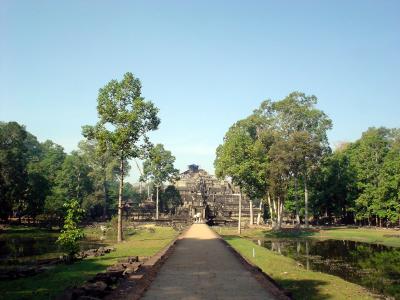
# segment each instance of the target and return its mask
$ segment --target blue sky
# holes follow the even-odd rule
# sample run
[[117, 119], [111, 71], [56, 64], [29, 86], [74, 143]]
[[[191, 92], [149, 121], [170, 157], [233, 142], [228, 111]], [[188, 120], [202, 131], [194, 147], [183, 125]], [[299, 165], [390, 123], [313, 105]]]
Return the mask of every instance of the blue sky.
[[[131, 71], [142, 80], [144, 96], [160, 107], [160, 129], [151, 136], [154, 143], [162, 143], [177, 157], [177, 167], [183, 170], [189, 163], [195, 163], [212, 172], [215, 152], [229, 126], [248, 115], [265, 99], [280, 100], [295, 89], [319, 97], [318, 107], [330, 116], [334, 125], [329, 134], [331, 145], [343, 141], [354, 141], [370, 126], [399, 127], [400, 99], [398, 90], [400, 86], [400, 1], [169, 1], [14, 1], [2, 0], [0, 4], [0, 121], [17, 120], [42, 141], [50, 139], [62, 145], [68, 151], [75, 149], [81, 137], [81, 125], [96, 123], [96, 101], [98, 89], [112, 79], [121, 79], [125, 72]], [[130, 180], [137, 178], [134, 171]]]

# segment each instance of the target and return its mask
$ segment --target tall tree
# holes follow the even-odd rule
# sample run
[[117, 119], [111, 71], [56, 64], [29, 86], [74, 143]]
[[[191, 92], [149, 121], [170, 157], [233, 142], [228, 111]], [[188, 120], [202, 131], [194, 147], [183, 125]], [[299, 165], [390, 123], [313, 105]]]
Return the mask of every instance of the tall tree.
[[[216, 153], [216, 157], [214, 164], [217, 177], [221, 178], [230, 177], [233, 183], [240, 187], [241, 191], [250, 197], [250, 199], [261, 199], [265, 198], [265, 193], [267, 186], [267, 177], [268, 164], [267, 153], [269, 145], [268, 139], [263, 139], [259, 136], [258, 125], [261, 125], [260, 119], [255, 116], [251, 116], [243, 120], [238, 121], [229, 129], [224, 138], [224, 143], [217, 148]], [[238, 230], [240, 233], [240, 224], [238, 224]], [[239, 209], [239, 214], [241, 213], [241, 209]]]
[[132, 73], [126, 73], [121, 81], [112, 80], [102, 88], [99, 91], [97, 108], [99, 120], [96, 126], [83, 126], [83, 135], [90, 140], [93, 139], [97, 141], [102, 152], [110, 151], [119, 161], [119, 177], [120, 181], [118, 205], [118, 242], [122, 241], [122, 196], [124, 183], [125, 165], [126, 160], [132, 158], [144, 158], [151, 146], [147, 133], [158, 128], [160, 121], [157, 115], [158, 110], [151, 101], [146, 101], [141, 95], [141, 85], [140, 80], [134, 77]]
[[6, 219], [11, 216], [13, 210], [17, 211], [18, 215], [20, 218], [25, 201], [25, 194], [27, 187], [27, 148], [25, 142], [27, 137], [27, 133], [24, 127], [15, 122], [10, 122], [8, 123], [0, 123], [0, 209], [0, 218]]
[[231, 176], [234, 182], [243, 188], [247, 193], [260, 196], [268, 202], [271, 218], [274, 228], [279, 229], [281, 225], [284, 203], [292, 179], [302, 175], [306, 194], [305, 201], [307, 205], [307, 183], [309, 172], [319, 159], [323, 148], [326, 144], [326, 130], [330, 128], [331, 122], [324, 113], [315, 108], [316, 96], [306, 96], [302, 93], [294, 92], [281, 101], [273, 102], [269, 100], [262, 102], [259, 108], [249, 117], [234, 124], [225, 135], [224, 143], [217, 148], [217, 157], [215, 163], [217, 176]]
[[361, 138], [349, 147], [349, 152], [350, 162], [356, 173], [358, 194], [355, 200], [356, 217], [360, 220], [366, 220], [370, 226], [374, 217], [377, 224], [384, 215], [384, 208], [379, 200], [378, 190], [380, 173], [386, 156], [390, 148], [390, 131], [386, 128], [371, 128], [364, 132]]
[[377, 202], [381, 203], [381, 212], [380, 216], [387, 218], [388, 223], [394, 224], [397, 221], [400, 226], [400, 141], [396, 141], [385, 157], [379, 176], [378, 191], [378, 197]]
[[150, 180], [154, 182], [156, 189], [156, 219], [160, 218], [159, 217], [159, 190], [163, 183], [167, 181], [173, 181], [177, 177], [179, 172], [174, 166], [175, 158], [170, 151], [164, 149], [164, 146], [161, 144], [157, 144], [154, 148], [150, 149], [149, 158], [143, 162], [143, 177]]
[[284, 99], [271, 105], [271, 109], [276, 116], [274, 119], [277, 127], [285, 139], [292, 140], [293, 151], [295, 156], [292, 162], [292, 174], [296, 183], [300, 175], [302, 176], [304, 188], [305, 212], [305, 221], [307, 227], [308, 225], [308, 183], [311, 172], [318, 166], [324, 154], [330, 151], [326, 132], [332, 127], [332, 122], [323, 111], [316, 109], [317, 99], [314, 95], [308, 96], [303, 93], [297, 92], [293, 92]]
[[93, 187], [91, 179], [89, 176], [91, 169], [85, 162], [83, 158], [79, 155], [77, 151], [73, 151], [70, 155], [67, 155], [60, 169], [57, 173], [51, 193], [46, 199], [45, 207], [47, 212], [57, 217], [61, 220], [65, 213], [65, 209], [64, 205], [66, 201], [70, 201], [73, 199], [77, 200], [81, 204], [93, 191]]
[[25, 213], [34, 218], [35, 219], [37, 215], [43, 212], [44, 205], [46, 196], [50, 193], [50, 186], [49, 182], [42, 171], [41, 164], [43, 157], [43, 149], [42, 145], [38, 142], [37, 138], [28, 132], [25, 142], [27, 149], [27, 171], [28, 179], [26, 194], [26, 202]]
[[[119, 165], [118, 161], [112, 154], [109, 150], [103, 152], [98, 145], [97, 141], [93, 140], [84, 140], [79, 143], [80, 152], [87, 165], [91, 168], [89, 175], [92, 179], [97, 194], [102, 195], [103, 199], [103, 218], [107, 218], [107, 207], [109, 204], [109, 188], [110, 182], [116, 180], [116, 176], [118, 173]], [[124, 162], [125, 168], [125, 174], [128, 170], [128, 165], [127, 161]]]

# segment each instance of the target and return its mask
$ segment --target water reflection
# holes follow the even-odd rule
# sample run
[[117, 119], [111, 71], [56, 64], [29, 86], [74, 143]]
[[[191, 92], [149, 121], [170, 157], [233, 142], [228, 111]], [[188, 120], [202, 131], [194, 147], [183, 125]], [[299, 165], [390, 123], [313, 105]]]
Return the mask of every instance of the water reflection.
[[[60, 255], [61, 251], [56, 242], [57, 238], [55, 237], [42, 237], [38, 238], [26, 237], [20, 237], [16, 238], [0, 239], [0, 264], [18, 263], [21, 260], [34, 260], [44, 258], [58, 257]], [[107, 245], [96, 240], [82, 240], [79, 247], [84, 250]]]
[[400, 299], [400, 249], [388, 247], [382, 245], [365, 243], [343, 240], [331, 240], [321, 241], [310, 239], [276, 239], [274, 240], [258, 240], [257, 243], [275, 252], [292, 258], [299, 262], [304, 268], [323, 272], [335, 275], [350, 281], [367, 287], [375, 292], [393, 296], [397, 299]]

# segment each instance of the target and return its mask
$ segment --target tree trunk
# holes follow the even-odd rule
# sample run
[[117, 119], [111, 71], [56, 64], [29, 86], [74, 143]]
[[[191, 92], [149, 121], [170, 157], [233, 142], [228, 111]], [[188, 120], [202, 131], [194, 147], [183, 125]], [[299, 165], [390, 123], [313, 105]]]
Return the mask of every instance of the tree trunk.
[[257, 215], [257, 225], [260, 225], [261, 214], [262, 206], [262, 200], [260, 200], [259, 211]]
[[108, 195], [108, 191], [107, 182], [105, 179], [103, 182], [104, 201], [103, 212], [103, 219], [106, 219], [107, 217], [107, 211]]
[[300, 223], [299, 208], [299, 201], [297, 193], [297, 179], [295, 176], [294, 188], [296, 208], [296, 227], [300, 227]]
[[308, 216], [308, 193], [307, 180], [305, 177], [304, 186], [304, 190], [305, 196], [304, 194], [305, 200], [305, 225], [307, 229], [309, 227]]
[[150, 187], [148, 181], [147, 183], [147, 192], [148, 200], [150, 197]]
[[250, 211], [250, 225], [253, 225], [253, 205], [252, 200], [249, 201]]
[[120, 180], [119, 191], [118, 210], [118, 221], [117, 238], [117, 242], [121, 242], [123, 238], [122, 229], [122, 198], [123, 194], [124, 178], [124, 160], [125, 159], [121, 158], [120, 167]]
[[275, 227], [275, 221], [274, 221], [275, 219], [273, 207], [271, 199], [269, 192], [267, 192], [267, 201], [268, 201], [270, 216], [272, 229], [273, 228]]
[[280, 207], [280, 201], [279, 197], [277, 198], [275, 199], [277, 200], [274, 200], [275, 205], [274, 206], [276, 218], [276, 228], [274, 229], [279, 230], [280, 230], [281, 226], [281, 222]]
[[282, 226], [282, 220], [283, 206], [283, 202], [279, 196], [277, 199], [277, 210], [278, 222], [277, 222], [278, 224], [277, 229], [280, 230]]
[[160, 219], [159, 218], [159, 187], [157, 184], [156, 189], [156, 220]]
[[238, 224], [238, 234], [241, 235], [241, 212], [242, 200], [242, 196], [240, 192], [239, 197], [239, 209]]

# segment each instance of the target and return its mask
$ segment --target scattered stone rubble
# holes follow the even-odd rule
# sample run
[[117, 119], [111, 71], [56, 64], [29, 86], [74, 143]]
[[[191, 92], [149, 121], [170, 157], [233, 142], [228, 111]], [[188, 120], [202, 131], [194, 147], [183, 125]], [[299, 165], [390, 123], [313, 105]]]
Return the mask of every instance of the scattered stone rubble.
[[116, 250], [115, 249], [114, 247], [98, 247], [100, 248], [96, 248], [83, 251], [79, 252], [77, 256], [78, 259], [82, 259], [88, 257], [95, 257], [102, 256]]
[[[148, 259], [147, 257], [132, 256], [118, 261], [118, 263], [107, 268], [105, 272], [99, 273], [85, 283], [81, 286], [68, 289], [56, 299], [60, 300], [90, 300], [101, 299], [115, 289], [119, 282], [125, 278], [138, 271], [144, 261]], [[85, 251], [89, 255], [97, 256], [102, 255], [107, 252], [110, 247], [106, 247], [107, 249], [97, 249], [97, 251]]]

